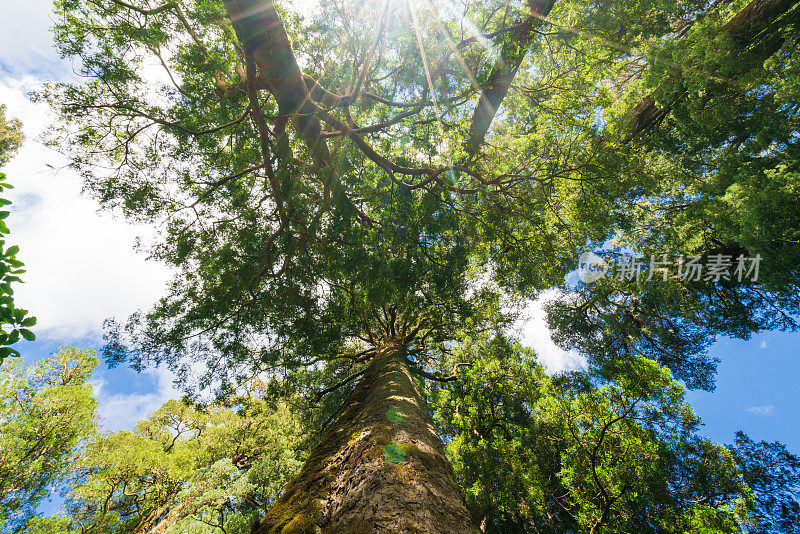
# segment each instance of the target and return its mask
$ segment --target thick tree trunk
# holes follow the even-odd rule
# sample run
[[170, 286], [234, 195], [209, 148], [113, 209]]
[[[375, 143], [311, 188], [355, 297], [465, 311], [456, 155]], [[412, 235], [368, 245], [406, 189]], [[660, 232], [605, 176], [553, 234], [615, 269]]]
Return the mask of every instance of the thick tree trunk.
[[[781, 28], [774, 26], [777, 21], [788, 14], [794, 13], [792, 21], [796, 20], [800, 13], [800, 7], [795, 0], [752, 0], [747, 6], [724, 25], [721, 31], [729, 36], [740, 48], [739, 53], [747, 55], [750, 62], [743, 62], [743, 67], [756, 61], [764, 61], [779, 50], [783, 44], [785, 37]], [[647, 129], [659, 124], [669, 112], [669, 108], [663, 109], [658, 107], [652, 96], [648, 95], [632, 110], [626, 143]], [[677, 88], [666, 100], [675, 102], [685, 95]]]
[[444, 533], [475, 534], [479, 532], [465, 506], [444, 453], [444, 446], [434, 427], [421, 395], [411, 378], [404, 348], [399, 342], [391, 342], [380, 349], [358, 385], [345, 402], [339, 417], [327, 431], [299, 475], [288, 484], [284, 494], [254, 530], [257, 534], [335, 533], [339, 534], [384, 533]]

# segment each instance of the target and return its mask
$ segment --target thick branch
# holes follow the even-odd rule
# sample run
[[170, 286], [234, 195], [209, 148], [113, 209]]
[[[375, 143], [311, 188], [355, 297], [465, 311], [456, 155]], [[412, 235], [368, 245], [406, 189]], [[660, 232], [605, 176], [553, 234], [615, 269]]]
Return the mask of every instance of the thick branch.
[[362, 375], [366, 372], [366, 368], [349, 376], [341, 380], [335, 384], [329, 387], [319, 391], [315, 395], [315, 401], [319, 401], [325, 395], [332, 392], [349, 383]]
[[537, 30], [552, 10], [556, 0], [528, 0], [527, 5], [529, 13], [525, 20], [513, 26], [501, 49], [500, 54], [482, 89], [482, 93], [473, 113], [469, 137], [466, 143], [467, 150], [471, 153], [476, 152], [484, 140], [486, 134], [502, 102], [505, 97], [518, 70], [532, 42]]
[[421, 369], [413, 367], [409, 367], [411, 372], [429, 380], [440, 382], [448, 382], [456, 380], [458, 377], [458, 371], [461, 366], [471, 367], [472, 363], [462, 362], [454, 364], [450, 375], [444, 377], [427, 372]]
[[258, 78], [263, 79], [269, 91], [275, 98], [278, 103], [280, 115], [292, 118], [297, 133], [305, 140], [315, 164], [319, 167], [327, 165], [331, 159], [325, 141], [320, 138], [320, 123], [313, 114], [314, 108], [310, 98], [283, 22], [272, 0], [224, 0], [228, 16], [232, 22], [238, 38], [246, 54], [250, 54], [258, 69]]

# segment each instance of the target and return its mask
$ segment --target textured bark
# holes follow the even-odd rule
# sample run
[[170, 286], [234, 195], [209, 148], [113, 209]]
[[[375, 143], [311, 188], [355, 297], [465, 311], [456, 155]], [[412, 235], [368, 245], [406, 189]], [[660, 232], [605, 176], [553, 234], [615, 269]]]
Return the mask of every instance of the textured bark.
[[291, 118], [298, 133], [305, 141], [317, 165], [322, 166], [329, 162], [330, 156], [325, 141], [320, 137], [321, 129], [319, 121], [315, 116], [315, 107], [311, 101], [282, 19], [276, 9], [273, 0], [223, 0], [226, 10], [246, 56], [246, 60], [254, 62], [257, 69], [257, 78], [275, 98], [278, 104], [280, 116]]
[[259, 525], [254, 527], [254, 534], [336, 533], [340, 534], [387, 533], [478, 534], [477, 529], [458, 490], [441, 441], [421, 396], [410, 375], [404, 347], [400, 343], [391, 342], [379, 350], [360, 382], [345, 402], [339, 417], [326, 432], [299, 475], [288, 484], [284, 493]]
[[467, 151], [476, 152], [484, 140], [486, 134], [502, 102], [507, 94], [513, 80], [535, 36], [535, 31], [539, 28], [554, 6], [556, 0], [530, 0], [526, 3], [530, 13], [522, 23], [516, 26], [515, 31], [510, 33], [500, 51], [500, 55], [492, 69], [482, 89], [482, 93], [474, 111], [470, 128], [470, 134], [466, 144]]
[[[729, 36], [739, 48], [742, 54], [747, 54], [749, 60], [765, 60], [780, 49], [785, 39], [774, 25], [776, 21], [788, 13], [793, 12], [797, 17], [798, 11], [797, 0], [753, 0], [723, 26], [721, 31]], [[652, 96], [648, 95], [632, 111], [628, 127], [629, 131], [626, 142], [647, 129], [657, 125], [669, 112], [669, 107], [662, 109], [658, 107]], [[668, 100], [674, 103], [684, 96], [678, 88]]]
[[139, 523], [134, 530], [134, 534], [149, 534], [151, 530], [157, 527], [159, 518], [169, 509], [169, 501], [172, 499], [168, 499], [166, 504], [154, 509], [148, 514], [142, 517]]

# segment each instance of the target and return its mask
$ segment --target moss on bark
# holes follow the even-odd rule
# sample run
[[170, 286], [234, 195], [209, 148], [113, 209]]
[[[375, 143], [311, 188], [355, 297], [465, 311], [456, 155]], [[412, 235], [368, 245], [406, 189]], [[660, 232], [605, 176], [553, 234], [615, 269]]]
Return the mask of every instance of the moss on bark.
[[335, 533], [340, 534], [387, 533], [476, 534], [478, 530], [468, 512], [455, 483], [451, 468], [446, 459], [443, 444], [435, 430], [429, 413], [409, 371], [404, 346], [391, 342], [380, 349], [359, 383], [345, 402], [340, 415], [323, 437], [299, 475], [288, 484], [284, 494], [253, 532], [259, 534]]

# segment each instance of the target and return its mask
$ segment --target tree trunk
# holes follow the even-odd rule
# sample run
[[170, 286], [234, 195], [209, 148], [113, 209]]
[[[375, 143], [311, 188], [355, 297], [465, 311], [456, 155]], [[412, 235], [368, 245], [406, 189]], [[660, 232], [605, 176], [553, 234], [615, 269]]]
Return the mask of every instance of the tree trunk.
[[[723, 26], [721, 31], [729, 36], [740, 48], [739, 53], [748, 56], [749, 60], [762, 62], [778, 51], [784, 43], [783, 29], [774, 26], [777, 21], [788, 14], [794, 13], [792, 20], [796, 20], [800, 13], [800, 7], [795, 5], [796, 0], [753, 0]], [[624, 143], [630, 142], [633, 138], [647, 129], [661, 122], [671, 110], [659, 108], [652, 96], [648, 94], [632, 111], [628, 128], [629, 132]], [[681, 90], [675, 90], [666, 100], [675, 102], [684, 96]], [[745, 68], [748, 62], [743, 62]]]
[[410, 375], [404, 346], [395, 340], [380, 348], [358, 385], [344, 403], [341, 413], [324, 435], [299, 475], [289, 482], [284, 493], [259, 525], [254, 526], [254, 534], [336, 533], [341, 534], [384, 533], [444, 533], [475, 534], [479, 532], [468, 512], [456, 485], [451, 468], [444, 454], [444, 445], [434, 428], [432, 419], [419, 392]]
[[498, 110], [509, 90], [519, 68], [533, 40], [537, 35], [536, 31], [544, 22], [555, 4], [556, 0], [527, 0], [526, 5], [529, 12], [525, 20], [516, 25], [516, 29], [505, 39], [505, 43], [500, 50], [500, 55], [492, 69], [483, 87], [474, 111], [470, 128], [470, 133], [465, 146], [469, 152], [475, 153], [484, 141], [485, 137]]

